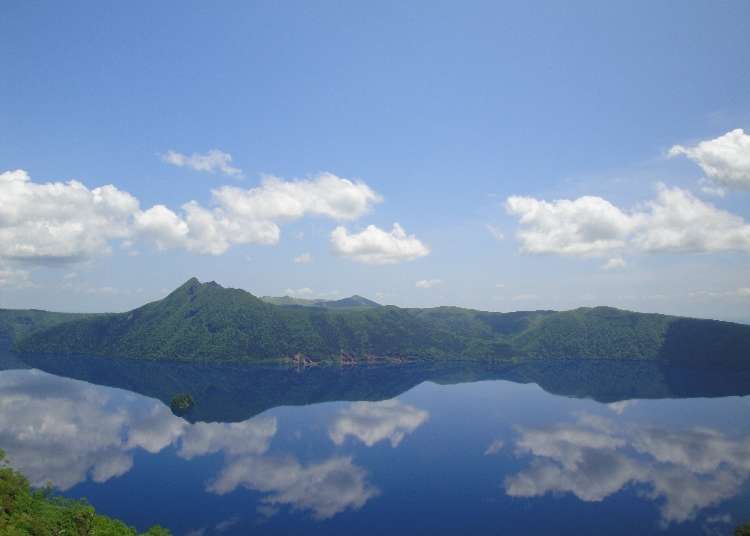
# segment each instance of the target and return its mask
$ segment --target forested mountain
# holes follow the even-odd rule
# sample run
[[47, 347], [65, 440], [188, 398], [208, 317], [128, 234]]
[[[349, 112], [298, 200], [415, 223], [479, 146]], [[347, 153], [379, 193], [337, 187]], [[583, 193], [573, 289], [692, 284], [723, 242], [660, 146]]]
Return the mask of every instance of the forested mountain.
[[583, 308], [565, 312], [539, 311], [496, 313], [451, 307], [407, 309], [390, 306], [352, 306], [333, 307], [270, 304], [243, 290], [224, 288], [214, 282], [201, 284], [195, 277], [163, 299], [126, 313], [91, 315], [61, 321], [61, 317], [43, 318], [38, 327], [27, 326], [22, 330], [11, 322], [4, 329], [14, 337], [16, 351], [198, 361], [209, 360], [268, 360], [298, 357], [312, 360], [381, 357], [435, 359], [611, 358], [616, 359], [647, 359], [712, 366], [748, 366], [750, 349], [750, 325], [630, 312], [607, 307]]

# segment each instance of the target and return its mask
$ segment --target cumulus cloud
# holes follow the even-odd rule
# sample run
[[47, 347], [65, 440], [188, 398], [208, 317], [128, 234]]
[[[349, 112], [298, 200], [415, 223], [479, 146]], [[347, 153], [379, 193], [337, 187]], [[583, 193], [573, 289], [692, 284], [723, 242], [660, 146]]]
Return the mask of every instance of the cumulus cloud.
[[221, 255], [234, 245], [245, 245], [249, 244], [272, 245], [278, 243], [280, 236], [280, 228], [276, 222], [268, 220], [253, 220], [244, 215], [228, 213], [220, 207], [208, 210], [192, 200], [182, 206], [183, 215], [179, 216], [166, 207], [158, 205], [136, 215], [135, 220], [135, 228], [141, 236], [152, 239], [160, 249], [182, 248], [194, 253], [214, 255]]
[[601, 255], [624, 247], [629, 234], [634, 230], [635, 223], [631, 217], [604, 199], [592, 196], [586, 196], [573, 200], [558, 200], [549, 202], [529, 197], [512, 196], [506, 200], [506, 209], [510, 214], [518, 216], [522, 227], [518, 234], [524, 252], [533, 254], [544, 253], [555, 253], [565, 255]]
[[[41, 183], [34, 182], [24, 170], [0, 172], [0, 262], [20, 262], [42, 264], [80, 261], [110, 251], [112, 242], [118, 240], [130, 248], [136, 240], [152, 241], [159, 249], [181, 248], [200, 254], [220, 255], [236, 244], [276, 244], [280, 239], [280, 224], [309, 215], [327, 217], [339, 221], [356, 219], [371, 209], [372, 205], [381, 201], [381, 197], [363, 182], [356, 182], [325, 173], [309, 179], [285, 181], [276, 177], [266, 177], [259, 186], [247, 189], [225, 186], [212, 191], [212, 203], [208, 208], [192, 200], [176, 211], [159, 204], [143, 210], [135, 197], [111, 185], [90, 189], [78, 181]], [[17, 281], [25, 276], [22, 272], [12, 273], [3, 265], [2, 281]]]
[[668, 188], [660, 185], [657, 200], [647, 203], [647, 211], [642, 215], [634, 215], [646, 221], [632, 240], [636, 248], [649, 252], [705, 252], [735, 250], [749, 252], [750, 248], [750, 225], [738, 216], [722, 210], [693, 196], [690, 192], [677, 188]]
[[442, 284], [444, 282], [440, 279], [423, 279], [425, 280], [420, 280], [415, 283], [415, 287], [423, 289], [429, 289]]
[[299, 264], [308, 264], [312, 262], [313, 258], [311, 254], [309, 253], [304, 253], [294, 258], [294, 263]]
[[750, 438], [729, 438], [714, 429], [678, 429], [674, 430], [636, 425], [628, 428], [608, 423], [605, 418], [582, 415], [576, 423], [563, 423], [543, 428], [519, 428], [519, 437], [516, 442], [516, 452], [519, 456], [532, 455], [532, 460], [528, 468], [505, 479], [505, 491], [509, 496], [530, 497], [557, 492], [571, 493], [583, 501], [599, 502], [632, 484], [645, 485], [646, 489], [640, 496], [659, 501], [662, 525], [694, 519], [699, 512], [736, 495], [742, 488], [750, 473]]
[[428, 247], [413, 235], [408, 235], [398, 223], [394, 223], [390, 232], [385, 231], [373, 225], [369, 225], [366, 229], [358, 233], [349, 233], [345, 227], [341, 226], [335, 228], [331, 234], [331, 241], [333, 252], [337, 255], [347, 257], [358, 262], [377, 265], [392, 264], [409, 261], [428, 255], [430, 251]]
[[219, 172], [225, 175], [238, 178], [242, 177], [242, 170], [231, 166], [232, 158], [231, 154], [222, 151], [217, 149], [213, 149], [204, 154], [195, 153], [191, 155], [187, 155], [171, 150], [162, 155], [162, 160], [167, 163], [180, 167], [187, 167], [196, 171], [207, 172], [213, 174]]
[[247, 244], [276, 244], [280, 239], [280, 224], [309, 215], [329, 217], [335, 220], [353, 220], [367, 213], [373, 204], [381, 201], [381, 197], [363, 182], [355, 182], [324, 172], [313, 179], [285, 181], [276, 177], [266, 177], [260, 186], [248, 189], [226, 186], [212, 191], [214, 208], [208, 209], [193, 201], [182, 206], [183, 216], [178, 215], [166, 207], [158, 205], [136, 216], [136, 227], [140, 233], [151, 236], [161, 248], [181, 247], [198, 253], [218, 255], [228, 250], [232, 245]]
[[94, 254], [109, 251], [109, 241], [128, 237], [131, 232], [130, 225], [132, 216], [138, 209], [138, 201], [131, 195], [111, 185], [90, 189], [78, 181], [43, 183], [35, 183], [24, 170], [0, 172], [0, 258], [11, 260], [41, 263], [65, 262], [83, 259]]
[[248, 189], [226, 186], [213, 191], [214, 198], [218, 205], [233, 214], [257, 220], [283, 221], [296, 219], [306, 215], [324, 216], [341, 221], [357, 219], [368, 212], [373, 205], [382, 201], [382, 197], [363, 182], [344, 179], [330, 173], [321, 173], [313, 179], [286, 181], [274, 176], [265, 177], [260, 187]]
[[750, 225], [740, 217], [720, 209], [696, 197], [688, 191], [678, 188], [670, 188], [660, 184], [657, 189], [657, 197], [630, 211], [622, 210], [603, 198], [586, 196], [571, 200], [558, 200], [550, 202], [529, 197], [514, 196], [507, 199], [506, 208], [509, 213], [518, 217], [521, 227], [518, 234], [522, 252], [533, 254], [553, 254], [584, 257], [605, 256], [627, 252], [711, 252], [732, 250], [750, 252]]
[[404, 438], [427, 421], [429, 413], [396, 400], [378, 402], [357, 402], [338, 414], [329, 428], [329, 436], [335, 444], [340, 445], [350, 436], [356, 438], [369, 447], [383, 440], [388, 440], [393, 448], [397, 447]]
[[711, 179], [721, 186], [732, 189], [750, 189], [750, 134], [746, 134], [743, 129], [736, 129], [714, 139], [702, 141], [693, 146], [674, 145], [669, 151], [669, 157], [684, 155], [701, 167], [707, 178]]
[[521, 225], [518, 235], [523, 251], [527, 253], [556, 253], [562, 255], [601, 255], [611, 251], [624, 248], [629, 234], [633, 231], [635, 225], [632, 218], [608, 201], [600, 197], [586, 196], [571, 200], [565, 199], [549, 202], [527, 197], [511, 196], [505, 203], [506, 210], [519, 218]]

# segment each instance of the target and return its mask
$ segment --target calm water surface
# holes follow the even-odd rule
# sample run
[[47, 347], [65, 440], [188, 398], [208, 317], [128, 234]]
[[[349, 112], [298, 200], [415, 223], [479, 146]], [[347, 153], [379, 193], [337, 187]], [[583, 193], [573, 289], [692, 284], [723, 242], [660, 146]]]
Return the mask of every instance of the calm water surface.
[[[572, 363], [517, 367], [417, 366], [293, 371], [276, 369], [149, 364], [107, 360], [38, 359], [21, 361], [7, 355], [0, 376], [0, 444], [14, 465], [39, 486], [50, 480], [66, 496], [87, 497], [97, 509], [142, 529], [160, 522], [178, 535], [400, 533], [541, 534], [729, 534], [735, 523], [750, 518], [750, 399], [747, 379], [659, 369], [651, 364], [628, 368]], [[193, 393], [196, 409], [184, 418], [173, 415], [166, 403], [175, 392]]]

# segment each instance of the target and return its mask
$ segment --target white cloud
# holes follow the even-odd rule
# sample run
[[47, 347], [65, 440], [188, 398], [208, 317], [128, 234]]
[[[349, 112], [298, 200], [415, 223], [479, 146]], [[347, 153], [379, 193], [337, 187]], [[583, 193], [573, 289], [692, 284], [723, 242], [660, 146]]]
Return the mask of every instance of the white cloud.
[[519, 217], [522, 228], [518, 234], [524, 252], [533, 254], [544, 253], [553, 253], [565, 255], [601, 255], [624, 247], [628, 236], [636, 226], [632, 218], [606, 200], [592, 196], [586, 196], [573, 200], [558, 200], [549, 202], [529, 197], [512, 196], [506, 200], [506, 210], [511, 214]]
[[606, 263], [602, 267], [603, 269], [608, 270], [623, 268], [627, 265], [626, 261], [621, 257], [615, 257], [608, 259]]
[[396, 399], [378, 402], [357, 402], [338, 414], [329, 428], [329, 436], [336, 445], [341, 445], [349, 435], [356, 438], [369, 447], [383, 440], [388, 440], [393, 448], [397, 447], [405, 437], [413, 432], [428, 419], [428, 412], [400, 402]]
[[90, 189], [78, 181], [46, 183], [34, 183], [24, 170], [0, 172], [0, 257], [13, 260], [43, 263], [72, 261], [110, 250], [109, 242], [114, 239], [127, 238], [131, 232], [130, 225], [132, 216], [138, 209], [137, 199], [111, 185]]
[[696, 197], [688, 191], [678, 188], [669, 188], [660, 184], [657, 189], [657, 197], [632, 211], [626, 212], [600, 197], [586, 196], [573, 200], [558, 200], [550, 202], [528, 197], [509, 197], [505, 205], [508, 212], [519, 217], [521, 228], [518, 233], [522, 251], [531, 254], [555, 254], [573, 256], [602, 256], [628, 252], [711, 252], [732, 250], [750, 252], [750, 225], [740, 217], [720, 209]]
[[125, 247], [132, 247], [135, 240], [152, 241], [159, 249], [180, 248], [200, 254], [220, 255], [234, 245], [247, 244], [276, 244], [280, 239], [280, 224], [309, 215], [325, 216], [338, 221], [356, 219], [382, 199], [364, 183], [351, 181], [328, 173], [321, 174], [311, 179], [287, 181], [269, 176], [257, 187], [246, 189], [226, 186], [213, 190], [212, 206], [207, 208], [194, 201], [184, 204], [178, 213], [160, 203], [142, 211], [134, 196], [111, 185], [90, 189], [78, 181], [43, 183], [34, 183], [24, 170], [0, 172], [0, 260], [42, 264], [80, 261], [110, 251], [112, 241], [120, 239]]
[[690, 192], [677, 188], [669, 188], [659, 185], [657, 199], [647, 203], [647, 210], [642, 214], [636, 214], [634, 218], [642, 220], [638, 231], [633, 238], [633, 243], [636, 248], [649, 252], [704, 252], [736, 250], [750, 252], [750, 226], [741, 217], [722, 210], [693, 196]]
[[732, 189], [750, 189], [750, 134], [746, 134], [743, 129], [736, 129], [714, 139], [702, 141], [695, 146], [687, 147], [680, 145], [673, 146], [668, 153], [670, 157], [684, 155], [701, 167], [706, 176], [722, 186]]
[[337, 220], [353, 220], [367, 213], [373, 205], [383, 199], [364, 183], [352, 181], [324, 172], [313, 179], [285, 181], [276, 177], [266, 177], [260, 186], [248, 189], [226, 186], [212, 191], [215, 208], [207, 209], [193, 201], [182, 206], [184, 214], [181, 218], [168, 208], [158, 205], [136, 216], [136, 226], [141, 233], [151, 236], [161, 248], [182, 247], [194, 252], [217, 255], [223, 253], [234, 244], [277, 244], [280, 236], [279, 224], [309, 215], [325, 216]]
[[238, 178], [242, 176], [242, 170], [231, 166], [232, 158], [230, 154], [217, 149], [213, 149], [204, 154], [195, 153], [189, 156], [171, 150], [162, 155], [162, 160], [167, 163], [180, 167], [188, 167], [196, 171], [208, 172], [213, 174], [218, 171], [225, 175]]
[[215, 201], [228, 212], [240, 218], [277, 221], [292, 220], [307, 215], [325, 216], [340, 221], [357, 219], [368, 212], [373, 205], [382, 202], [382, 197], [361, 181], [356, 182], [328, 173], [321, 173], [313, 179], [287, 181], [273, 176], [266, 176], [259, 188], [243, 189], [231, 186], [225, 186], [213, 191]]
[[423, 289], [429, 289], [442, 284], [444, 282], [440, 279], [423, 279], [425, 280], [420, 280], [416, 282], [415, 287]]
[[312, 262], [313, 258], [311, 254], [309, 253], [304, 253], [294, 258], [294, 263], [299, 264], [308, 264]]
[[391, 232], [385, 231], [373, 225], [369, 225], [366, 229], [358, 233], [350, 233], [342, 226], [337, 227], [331, 234], [331, 242], [334, 254], [347, 257], [361, 263], [381, 265], [386, 264], [393, 264], [405, 261], [410, 261], [428, 255], [431, 250], [413, 235], [408, 235], [398, 223], [394, 223]]

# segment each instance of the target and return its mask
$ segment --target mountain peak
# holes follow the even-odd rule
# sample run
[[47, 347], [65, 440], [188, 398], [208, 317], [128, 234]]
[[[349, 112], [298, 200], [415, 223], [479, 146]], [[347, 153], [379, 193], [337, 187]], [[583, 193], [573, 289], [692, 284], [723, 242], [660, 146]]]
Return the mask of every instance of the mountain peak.
[[169, 294], [168, 296], [181, 296], [187, 294], [194, 294], [202, 290], [213, 289], [222, 289], [223, 287], [214, 281], [203, 283], [195, 277], [192, 277]]
[[172, 293], [180, 293], [185, 292], [194, 291], [202, 286], [202, 284], [196, 277], [192, 277], [184, 283], [175, 289]]

